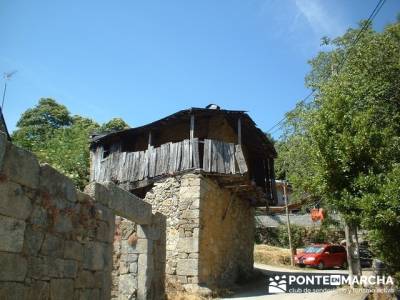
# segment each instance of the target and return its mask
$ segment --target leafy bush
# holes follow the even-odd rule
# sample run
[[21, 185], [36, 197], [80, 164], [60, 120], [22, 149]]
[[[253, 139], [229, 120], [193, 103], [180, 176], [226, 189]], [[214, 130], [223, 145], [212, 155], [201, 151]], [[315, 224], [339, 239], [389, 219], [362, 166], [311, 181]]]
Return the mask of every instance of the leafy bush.
[[[328, 226], [312, 227], [307, 227], [295, 225], [291, 225], [292, 244], [294, 249], [303, 247], [311, 243], [326, 243], [324, 242], [338, 243], [344, 239], [344, 233], [342, 229], [340, 229]], [[287, 227], [283, 225], [276, 227], [271, 227], [257, 228], [256, 233], [256, 244], [267, 244], [273, 246], [285, 248], [289, 248], [289, 241]]]

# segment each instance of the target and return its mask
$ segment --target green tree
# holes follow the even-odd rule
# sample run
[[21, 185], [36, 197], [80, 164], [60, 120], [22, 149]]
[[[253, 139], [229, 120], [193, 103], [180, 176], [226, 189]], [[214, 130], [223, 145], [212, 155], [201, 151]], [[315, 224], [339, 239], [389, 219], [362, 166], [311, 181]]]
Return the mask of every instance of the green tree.
[[400, 248], [398, 237], [399, 223], [400, 192], [394, 185], [400, 181], [398, 167], [400, 160], [400, 23], [388, 25], [383, 32], [376, 32], [369, 27], [361, 36], [355, 47], [353, 42], [361, 29], [350, 29], [342, 36], [331, 41], [325, 40], [331, 50], [320, 53], [310, 61], [312, 69], [306, 80], [307, 85], [315, 91], [315, 98], [311, 105], [300, 104], [293, 112], [289, 113], [279, 154], [285, 163], [284, 169], [295, 188], [320, 197], [343, 215], [347, 223], [356, 226], [360, 225], [369, 230], [377, 253], [395, 270], [400, 270], [400, 257], [394, 249]]
[[100, 126], [95, 122], [89, 119], [78, 116], [71, 116], [67, 108], [52, 99], [42, 98], [36, 106], [23, 113], [17, 124], [18, 128], [12, 135], [13, 142], [22, 147], [35, 153], [41, 162], [45, 162], [50, 164], [61, 172], [73, 179], [78, 187], [83, 188], [88, 181], [89, 169], [89, 137], [92, 132], [98, 130]]
[[72, 126], [57, 129], [52, 136], [46, 140], [42, 147], [41, 147], [35, 151], [40, 161], [48, 163], [69, 177], [74, 180], [75, 184], [81, 189], [88, 183], [90, 163], [89, 158], [89, 138], [90, 134], [99, 129], [99, 125], [90, 119], [85, 118], [78, 116], [74, 116]]
[[72, 125], [72, 119], [69, 112], [65, 106], [57, 103], [54, 99], [48, 98], [41, 98], [36, 106], [24, 112], [17, 124], [18, 130], [15, 131], [12, 136], [13, 141], [27, 149], [32, 150], [36, 147], [40, 147], [39, 145], [45, 141], [48, 137], [52, 135], [54, 131], [60, 128], [66, 127]]
[[[319, 198], [320, 193], [318, 188], [319, 184], [316, 179], [317, 169], [317, 157], [312, 145], [308, 129], [312, 123], [312, 112], [314, 108], [313, 103], [307, 104], [303, 102], [299, 102], [293, 110], [287, 113], [281, 137], [275, 145], [278, 155], [275, 162], [276, 176], [279, 179], [287, 179], [291, 183], [293, 188], [292, 201], [296, 201], [303, 200], [306, 196], [310, 200]], [[309, 180], [309, 178], [314, 178], [314, 180]]]
[[79, 116], [72, 116], [66, 107], [49, 98], [42, 98], [36, 106], [23, 113], [17, 124], [18, 128], [12, 135], [13, 141], [18, 145], [35, 153], [38, 157], [40, 161], [48, 163], [66, 175], [73, 179], [78, 187], [82, 188], [88, 183], [90, 162], [89, 161], [89, 138], [92, 133], [97, 132], [107, 132], [129, 128], [126, 122], [119, 118], [115, 118], [100, 126], [93, 120]]
[[109, 121], [105, 123], [100, 127], [99, 131], [102, 132], [110, 132], [117, 131], [130, 128], [130, 127], [123, 119], [119, 118], [114, 118]]

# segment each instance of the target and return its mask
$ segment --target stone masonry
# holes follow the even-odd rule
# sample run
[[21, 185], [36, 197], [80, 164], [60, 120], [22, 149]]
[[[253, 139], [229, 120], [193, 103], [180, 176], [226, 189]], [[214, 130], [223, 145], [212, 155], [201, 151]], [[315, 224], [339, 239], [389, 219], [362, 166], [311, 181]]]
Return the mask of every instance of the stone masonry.
[[152, 204], [153, 212], [158, 212], [166, 216], [166, 273], [167, 285], [175, 286], [177, 283], [182, 285], [189, 284], [198, 284], [198, 278], [199, 237], [199, 224], [200, 178], [196, 175], [190, 174], [180, 176], [170, 177], [156, 183], [152, 189], [146, 195], [144, 200]]
[[122, 219], [137, 224], [135, 230], [137, 238], [134, 244], [130, 239], [120, 241], [123, 255], [119, 258], [124, 269], [116, 274], [118, 289], [116, 299], [164, 299], [164, 281], [165, 251], [165, 220], [160, 214], [152, 214], [151, 206], [135, 196], [110, 183], [100, 184], [92, 183], [85, 189], [85, 193], [78, 191], [74, 186], [72, 181], [48, 165], [40, 165], [34, 155], [8, 142], [4, 133], [0, 134], [0, 299], [110, 299], [112, 286], [113, 252], [115, 229], [115, 216], [117, 216], [117, 233]]
[[183, 175], [165, 178], [155, 183], [151, 190], [146, 195], [144, 200], [152, 205], [153, 213], [158, 212], [166, 216], [166, 272], [167, 288], [172, 290], [181, 287], [188, 291], [198, 291], [198, 285], [213, 288], [232, 285], [236, 281], [247, 276], [252, 272], [253, 264], [254, 222], [254, 211], [249, 202], [236, 196], [229, 191], [218, 186], [215, 181], [200, 174], [191, 173]]

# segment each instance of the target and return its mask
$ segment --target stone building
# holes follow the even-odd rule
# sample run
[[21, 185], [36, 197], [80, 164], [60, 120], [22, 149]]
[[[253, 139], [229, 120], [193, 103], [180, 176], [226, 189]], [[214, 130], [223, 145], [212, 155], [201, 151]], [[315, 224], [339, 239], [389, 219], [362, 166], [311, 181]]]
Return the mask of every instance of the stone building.
[[[189, 290], [199, 285], [211, 288], [226, 287], [249, 275], [253, 268], [254, 222], [254, 207], [265, 206], [273, 202], [276, 196], [274, 176], [274, 160], [276, 153], [273, 145], [245, 111], [222, 110], [214, 104], [205, 109], [195, 108], [184, 110], [144, 126], [92, 137], [91, 144], [91, 181], [102, 182], [112, 181], [120, 187], [136, 195], [152, 205], [153, 213], [160, 213], [166, 217], [166, 239], [165, 270], [167, 288], [182, 286]], [[113, 250], [122, 252], [115, 257], [126, 255], [122, 247]], [[127, 227], [120, 224], [120, 231]]]

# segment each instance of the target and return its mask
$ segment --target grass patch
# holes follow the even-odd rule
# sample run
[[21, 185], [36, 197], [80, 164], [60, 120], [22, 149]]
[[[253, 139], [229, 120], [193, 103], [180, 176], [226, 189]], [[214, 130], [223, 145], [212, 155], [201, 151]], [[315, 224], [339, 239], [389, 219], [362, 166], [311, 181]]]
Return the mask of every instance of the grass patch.
[[170, 300], [205, 300], [206, 298], [196, 295], [184, 293], [185, 292], [172, 292], [167, 295], [167, 299]]
[[281, 265], [290, 266], [291, 259], [290, 258], [290, 250], [288, 249], [276, 247], [268, 245], [255, 245], [254, 248], [254, 261], [257, 263], [272, 265]]

